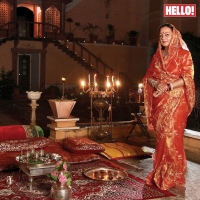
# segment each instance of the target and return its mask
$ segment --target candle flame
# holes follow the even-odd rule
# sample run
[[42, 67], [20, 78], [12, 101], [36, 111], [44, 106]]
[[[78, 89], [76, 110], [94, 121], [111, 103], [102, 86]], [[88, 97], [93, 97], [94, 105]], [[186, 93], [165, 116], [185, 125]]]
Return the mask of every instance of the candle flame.
[[85, 85], [85, 82], [83, 81], [82, 80], [81, 84], [84, 88]]
[[117, 79], [116, 84], [118, 87], [120, 84], [120, 83]]
[[107, 82], [107, 87], [109, 88], [111, 86], [110, 82]]
[[143, 87], [143, 84], [141, 83], [139, 83], [138, 87], [141, 88]]

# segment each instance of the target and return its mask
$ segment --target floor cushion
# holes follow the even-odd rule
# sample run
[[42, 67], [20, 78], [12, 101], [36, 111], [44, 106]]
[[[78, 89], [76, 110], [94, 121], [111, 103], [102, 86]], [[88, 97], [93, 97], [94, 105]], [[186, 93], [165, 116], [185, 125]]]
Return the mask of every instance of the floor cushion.
[[100, 153], [102, 155], [111, 160], [118, 159], [133, 157], [146, 156], [148, 157], [151, 156], [151, 153], [146, 151], [144, 148], [120, 142], [115, 142], [111, 143], [104, 143], [100, 145], [105, 149], [105, 151]]
[[62, 143], [63, 147], [68, 151], [75, 153], [99, 153], [104, 151], [105, 150], [101, 145], [94, 141], [89, 139], [90, 138], [72, 138], [71, 137], [63, 139], [61, 143]]
[[44, 137], [38, 137], [34, 138], [29, 138], [21, 140], [14, 140], [0, 141], [0, 152], [17, 151], [25, 151], [30, 150], [34, 148], [35, 149], [40, 149], [46, 147], [50, 142], [50, 140]]
[[17, 140], [35, 137], [43, 137], [44, 135], [42, 128], [40, 126], [28, 125], [11, 125], [9, 126], [0, 126], [0, 141], [9, 140]]
[[[71, 164], [76, 163], [82, 163], [89, 162], [100, 159], [100, 156], [96, 154], [88, 153], [82, 154], [76, 153], [72, 153], [64, 149], [61, 143], [57, 142], [53, 142], [51, 141], [47, 146], [43, 148], [44, 152], [47, 153], [55, 153], [61, 155], [63, 159], [64, 160]], [[18, 162], [16, 161], [16, 157], [20, 155], [21, 152], [19, 151], [8, 151], [6, 152], [0, 152], [0, 171], [5, 170], [10, 170], [16, 168], [17, 168]]]

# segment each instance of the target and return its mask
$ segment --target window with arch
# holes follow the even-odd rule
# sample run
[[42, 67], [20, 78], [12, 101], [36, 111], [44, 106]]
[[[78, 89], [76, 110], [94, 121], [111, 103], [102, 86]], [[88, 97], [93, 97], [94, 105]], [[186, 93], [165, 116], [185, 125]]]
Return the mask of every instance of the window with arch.
[[[60, 13], [56, 7], [54, 6], [52, 6], [48, 8], [45, 12], [45, 23], [47, 23], [60, 27]], [[54, 30], [55, 28], [51, 26], [46, 26], [45, 29], [46, 32], [53, 32], [53, 28]]]

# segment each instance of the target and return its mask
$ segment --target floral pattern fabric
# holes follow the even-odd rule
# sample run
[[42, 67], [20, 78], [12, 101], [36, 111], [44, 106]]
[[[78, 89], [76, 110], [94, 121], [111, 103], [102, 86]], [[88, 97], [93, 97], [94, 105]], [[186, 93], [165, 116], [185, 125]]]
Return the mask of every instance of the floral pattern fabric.
[[87, 138], [66, 138], [64, 139], [63, 139], [61, 143], [62, 143], [63, 147], [67, 150], [74, 153], [96, 153], [103, 152], [105, 149], [99, 144], [98, 143]]
[[[71, 187], [72, 194], [71, 199], [76, 200], [113, 200], [123, 200], [150, 199], [161, 198], [171, 196], [176, 196], [171, 193], [167, 191], [163, 191], [153, 186], [147, 186], [143, 180], [132, 175], [128, 174], [127, 178], [122, 180], [116, 181], [99, 181], [90, 179], [85, 176], [83, 172], [88, 169], [92, 168], [107, 167], [105, 168], [123, 169], [120, 167], [104, 161], [99, 161], [92, 162], [86, 163], [81, 163], [71, 165], [69, 170], [72, 176], [72, 180]], [[0, 172], [0, 193], [1, 199], [14, 200], [12, 199], [24, 200], [28, 200], [32, 199], [37, 200], [51, 200], [50, 193], [51, 188], [55, 181], [50, 179], [46, 176], [39, 176], [34, 177], [33, 186], [32, 192], [30, 191], [29, 186], [30, 183], [29, 178], [26, 174], [23, 174], [23, 181], [19, 181], [20, 174], [18, 169], [17, 171], [8, 171]], [[6, 183], [6, 176], [13, 176], [14, 183], [9, 186]]]
[[0, 142], [0, 152], [16, 151], [27, 150], [25, 151], [32, 149], [32, 148], [37, 149], [46, 147], [49, 144], [50, 140], [46, 138], [42, 137], [37, 137], [35, 138], [30, 138], [22, 140], [11, 140]]
[[[184, 129], [186, 125], [187, 118], [193, 108], [195, 101], [195, 88], [193, 78], [194, 73], [192, 57], [181, 37], [180, 32], [173, 26], [173, 34], [171, 42], [169, 46], [168, 56], [164, 58], [162, 56], [161, 49], [161, 45], [159, 42], [158, 48], [152, 59], [150, 66], [143, 80], [144, 88], [144, 97], [145, 109], [147, 117], [147, 124], [149, 129], [155, 131], [156, 141], [156, 149], [153, 156], [154, 162], [154, 167], [152, 172], [147, 177], [146, 182], [149, 184], [156, 184], [159, 188], [167, 190], [175, 186], [185, 184], [186, 160], [184, 149], [183, 140]], [[176, 88], [170, 91], [167, 91], [158, 97], [153, 97], [154, 88], [147, 82], [148, 77], [166, 84], [177, 80], [181, 78], [184, 80], [184, 87]]]

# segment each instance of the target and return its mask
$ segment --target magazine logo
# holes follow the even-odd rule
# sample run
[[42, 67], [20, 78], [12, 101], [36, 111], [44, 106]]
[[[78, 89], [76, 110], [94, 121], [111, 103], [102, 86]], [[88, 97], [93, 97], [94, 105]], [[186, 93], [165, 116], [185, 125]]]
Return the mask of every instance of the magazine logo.
[[196, 17], [196, 4], [164, 4], [164, 17]]

